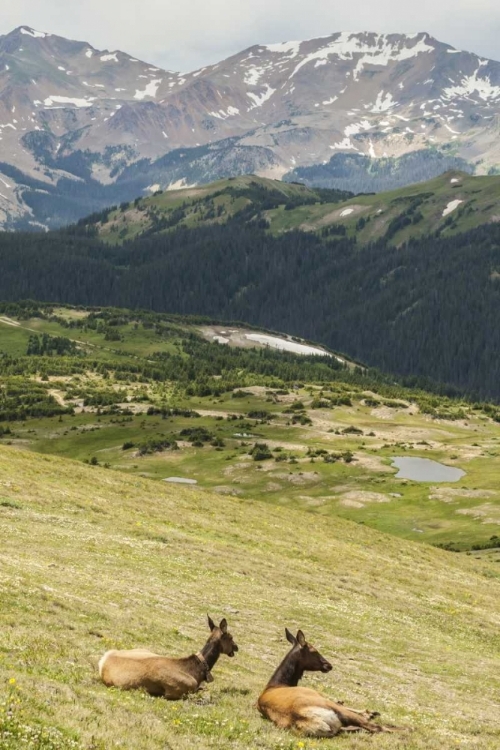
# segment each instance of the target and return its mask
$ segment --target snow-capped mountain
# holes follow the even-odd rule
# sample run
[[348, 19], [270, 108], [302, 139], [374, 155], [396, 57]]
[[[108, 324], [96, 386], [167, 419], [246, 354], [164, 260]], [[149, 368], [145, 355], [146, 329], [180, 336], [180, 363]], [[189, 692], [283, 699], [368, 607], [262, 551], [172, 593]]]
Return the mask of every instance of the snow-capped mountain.
[[340, 154], [362, 156], [375, 161], [420, 150], [462, 159], [483, 173], [500, 165], [500, 64], [448, 46], [423, 33], [412, 35], [383, 35], [372, 33], [337, 33], [321, 39], [255, 46], [215, 65], [184, 75], [163, 70], [118, 51], [98, 51], [85, 42], [72, 41], [22, 26], [0, 39], [0, 222], [9, 227], [24, 217], [33, 223], [52, 226], [150, 189], [209, 181], [215, 178], [249, 171], [276, 178], [313, 165], [327, 165]]

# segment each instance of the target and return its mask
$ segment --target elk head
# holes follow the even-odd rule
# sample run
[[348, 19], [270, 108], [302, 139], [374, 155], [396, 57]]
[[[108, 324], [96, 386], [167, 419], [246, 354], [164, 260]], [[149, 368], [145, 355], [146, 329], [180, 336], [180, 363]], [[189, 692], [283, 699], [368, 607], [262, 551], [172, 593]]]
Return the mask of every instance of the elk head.
[[333, 669], [332, 664], [325, 659], [313, 646], [306, 642], [305, 636], [301, 630], [298, 630], [296, 637], [285, 627], [286, 638], [293, 645], [293, 651], [297, 650], [299, 656], [301, 668], [305, 671], [320, 671], [324, 673], [328, 673]]
[[228, 629], [227, 621], [224, 617], [219, 624], [219, 626], [216, 626], [212, 619], [207, 614], [209, 628], [211, 632], [211, 636], [210, 640], [218, 642], [220, 648], [220, 652], [230, 657], [234, 657], [235, 654], [239, 649]]

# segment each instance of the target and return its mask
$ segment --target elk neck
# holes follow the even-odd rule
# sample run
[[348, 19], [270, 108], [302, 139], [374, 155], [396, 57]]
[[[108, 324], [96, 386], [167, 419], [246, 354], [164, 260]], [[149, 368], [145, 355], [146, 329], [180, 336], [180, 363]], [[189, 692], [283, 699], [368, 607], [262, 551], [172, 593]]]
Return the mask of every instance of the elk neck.
[[268, 683], [268, 687], [272, 687], [280, 685], [295, 687], [303, 676], [304, 669], [301, 663], [300, 655], [300, 651], [292, 649], [285, 657], [278, 667]]
[[218, 640], [213, 640], [210, 637], [200, 652], [206, 662], [208, 666], [209, 671], [211, 671], [215, 665], [219, 658], [221, 651], [220, 644]]

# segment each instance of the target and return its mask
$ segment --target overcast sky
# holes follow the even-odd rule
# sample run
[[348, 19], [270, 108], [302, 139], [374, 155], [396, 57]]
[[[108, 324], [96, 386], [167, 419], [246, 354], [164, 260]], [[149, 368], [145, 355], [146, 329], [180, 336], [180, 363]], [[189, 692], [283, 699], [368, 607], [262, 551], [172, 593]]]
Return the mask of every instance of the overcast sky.
[[13, 0], [1, 0], [0, 19], [0, 34], [4, 34], [21, 25], [29, 25], [36, 29], [88, 42], [98, 49], [120, 49], [151, 63], [167, 68], [184, 72], [215, 62], [254, 44], [307, 39], [339, 31], [428, 32], [439, 40], [500, 61], [500, 0], [364, 0], [351, 2], [344, 0]]

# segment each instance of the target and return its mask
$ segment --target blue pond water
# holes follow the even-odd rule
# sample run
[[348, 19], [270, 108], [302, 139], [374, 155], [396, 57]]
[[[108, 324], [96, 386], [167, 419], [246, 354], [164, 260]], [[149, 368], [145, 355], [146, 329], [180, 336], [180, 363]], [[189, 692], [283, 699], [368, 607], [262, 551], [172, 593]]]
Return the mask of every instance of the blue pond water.
[[414, 481], [439, 483], [440, 482], [456, 482], [466, 475], [464, 471], [454, 467], [450, 467], [433, 460], [413, 457], [392, 457], [393, 465], [400, 470], [396, 475], [397, 478], [409, 479]]

